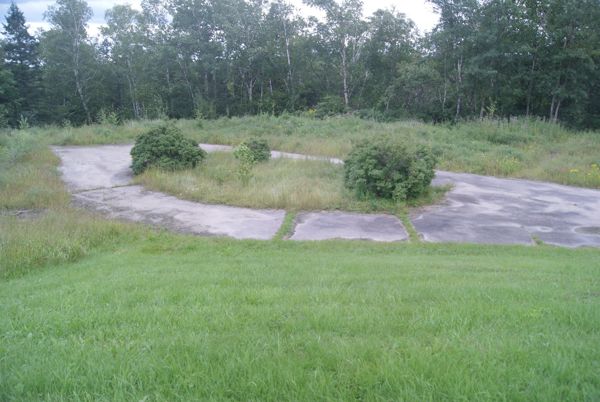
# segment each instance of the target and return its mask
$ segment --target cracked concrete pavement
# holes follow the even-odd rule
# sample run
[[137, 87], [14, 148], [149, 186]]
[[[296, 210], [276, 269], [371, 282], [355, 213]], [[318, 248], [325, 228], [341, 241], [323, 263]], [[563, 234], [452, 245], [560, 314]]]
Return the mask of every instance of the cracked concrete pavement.
[[591, 189], [572, 187], [557, 184], [516, 179], [507, 179], [470, 174], [442, 172], [438, 171], [432, 185], [452, 184], [453, 188], [449, 191], [441, 204], [428, 207], [412, 212], [410, 217], [414, 227], [426, 242], [460, 242], [502, 244], [532, 244], [536, 239], [549, 244], [571, 247], [588, 246], [600, 246], [600, 191]]
[[[440, 204], [412, 211], [409, 218], [422, 239], [429, 242], [458, 242], [504, 244], [533, 244], [535, 239], [551, 244], [570, 247], [591, 246], [600, 247], [600, 191], [525, 180], [506, 179], [468, 174], [437, 171], [433, 185], [451, 184], [452, 188]], [[177, 231], [205, 235], [228, 236], [243, 239], [268, 239], [273, 237], [283, 222], [285, 210], [260, 210], [219, 205], [213, 205], [181, 200], [169, 195], [145, 190], [141, 186], [131, 185], [130, 154], [131, 145], [84, 146], [52, 147], [62, 161], [60, 169], [64, 180], [73, 194], [74, 202], [105, 214], [109, 217], [149, 223]], [[298, 213], [290, 240], [365, 239], [380, 241], [402, 241], [407, 239], [406, 229], [396, 217], [384, 214], [358, 214], [342, 212], [321, 211]], [[284, 157], [296, 159], [325, 160], [338, 164], [344, 163], [339, 159], [272, 151], [272, 158]], [[232, 146], [200, 144], [208, 152], [231, 152]]]
[[309, 212], [301, 213], [296, 217], [294, 233], [289, 238], [293, 240], [312, 240], [345, 239], [382, 241], [386, 242], [407, 240], [408, 235], [400, 220], [396, 216], [383, 214], [364, 214], [335, 211], [323, 211], [319, 212]]

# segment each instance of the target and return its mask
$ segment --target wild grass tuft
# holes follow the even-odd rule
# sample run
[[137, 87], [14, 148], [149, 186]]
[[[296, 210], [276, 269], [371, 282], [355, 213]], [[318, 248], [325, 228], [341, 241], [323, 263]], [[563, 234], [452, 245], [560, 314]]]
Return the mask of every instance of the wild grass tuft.
[[113, 247], [122, 242], [130, 241], [139, 237], [143, 230], [135, 226], [113, 221], [108, 221], [100, 217], [95, 217], [84, 212], [70, 209], [58, 210], [53, 209], [47, 211], [38, 217], [26, 218], [21, 218], [10, 216], [0, 216], [0, 278], [9, 278], [22, 275], [34, 269], [61, 263], [71, 262], [102, 248]]
[[[412, 120], [385, 123], [362, 119], [354, 116], [336, 116], [320, 119], [285, 114], [280, 116], [264, 115], [204, 120], [201, 127], [193, 120], [178, 120], [173, 123], [183, 131], [184, 135], [199, 142], [234, 145], [251, 138], [267, 139], [271, 149], [317, 155], [345, 158], [357, 141], [377, 135], [383, 134], [431, 146], [438, 156], [440, 169], [489, 175], [535, 179], [585, 187], [600, 188], [600, 175], [593, 170], [593, 165], [600, 165], [600, 136], [598, 132], [574, 132], [559, 125], [533, 119], [468, 121], [453, 125], [434, 125]], [[108, 124], [77, 127], [63, 127], [53, 126], [24, 130], [41, 142], [62, 145], [76, 145], [132, 143], [139, 134], [163, 123], [159, 120], [147, 121], [130, 121], [118, 126]]]
[[[204, 163], [193, 170], [170, 172], [152, 169], [137, 177], [136, 182], [154, 190], [165, 192], [187, 199], [204, 202], [258, 208], [275, 208], [295, 211], [304, 210], [332, 210], [336, 209], [354, 211], [395, 211], [405, 205], [391, 200], [379, 199], [359, 199], [343, 186], [343, 167], [325, 161], [276, 159], [254, 165], [252, 175], [245, 184], [236, 174], [237, 162], [230, 153], [215, 153], [209, 155]], [[414, 204], [436, 201], [440, 199], [447, 188], [436, 188], [424, 194], [422, 198], [410, 202]]]
[[[30, 129], [0, 134], [0, 278], [9, 278], [22, 275], [31, 270], [41, 268], [49, 265], [74, 261], [98, 249], [113, 246], [118, 242], [135, 237], [144, 231], [136, 226], [107, 221], [70, 207], [70, 196], [63, 183], [57, 170], [59, 159], [49, 150], [46, 137], [37, 138], [35, 129]], [[20, 213], [35, 209], [35, 213], [25, 213], [26, 218], [19, 217]]]

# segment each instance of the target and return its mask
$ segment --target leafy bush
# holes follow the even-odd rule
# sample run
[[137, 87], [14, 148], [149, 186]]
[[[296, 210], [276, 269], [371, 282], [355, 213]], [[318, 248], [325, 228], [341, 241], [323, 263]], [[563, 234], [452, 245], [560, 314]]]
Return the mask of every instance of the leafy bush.
[[252, 170], [257, 161], [253, 152], [244, 142], [234, 149], [233, 156], [239, 161], [237, 175], [244, 185], [247, 185], [252, 177]]
[[250, 151], [255, 162], [260, 162], [269, 160], [271, 156], [270, 148], [266, 140], [262, 139], [253, 138], [242, 142]]
[[430, 150], [424, 146], [411, 147], [386, 137], [375, 139], [365, 140], [354, 147], [345, 163], [345, 185], [361, 196], [373, 196], [385, 198], [393, 198], [399, 201], [418, 197], [428, 188], [434, 176], [435, 158]]
[[337, 96], [325, 96], [316, 106], [315, 116], [319, 118], [325, 118], [323, 117], [338, 115], [344, 113], [346, 109], [344, 101], [341, 97]]
[[25, 116], [21, 114], [18, 123], [18, 129], [21, 130], [28, 130], [30, 127], [29, 119]]
[[209, 101], [201, 97], [197, 102], [195, 113], [195, 117], [197, 122], [202, 122], [205, 120], [213, 120], [218, 118], [214, 102]]
[[152, 129], [140, 135], [137, 139], [131, 153], [133, 161], [131, 168], [136, 175], [141, 173], [148, 168], [152, 166], [167, 170], [177, 170], [194, 167], [206, 157], [206, 152], [199, 148], [196, 142], [183, 136], [179, 129], [171, 125], [163, 125]]
[[98, 113], [97, 120], [99, 124], [111, 126], [116, 126], [120, 124], [120, 120], [118, 114], [114, 111], [109, 110], [105, 110], [103, 107]]

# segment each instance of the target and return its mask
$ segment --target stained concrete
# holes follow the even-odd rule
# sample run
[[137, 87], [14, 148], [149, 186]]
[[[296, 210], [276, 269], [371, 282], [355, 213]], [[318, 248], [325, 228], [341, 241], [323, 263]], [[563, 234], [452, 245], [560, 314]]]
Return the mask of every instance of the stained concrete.
[[432, 185], [451, 184], [453, 187], [441, 204], [414, 211], [410, 217], [415, 228], [425, 241], [436, 242], [462, 242], [500, 244], [533, 244], [534, 238], [549, 244], [571, 247], [588, 246], [600, 246], [600, 191], [527, 180], [506, 179], [470, 174], [454, 173], [438, 171]]
[[298, 214], [296, 219], [294, 232], [290, 239], [295, 240], [315, 240], [338, 239], [365, 239], [384, 242], [401, 241], [408, 239], [407, 232], [399, 219], [393, 215], [381, 214], [364, 214], [334, 211], [336, 212], [324, 212], [308, 212]]
[[[177, 231], [205, 235], [226, 236], [242, 239], [269, 239], [273, 237], [283, 222], [285, 210], [260, 210], [199, 203], [186, 201], [158, 192], [146, 191], [140, 186], [130, 185], [132, 179], [130, 150], [132, 145], [110, 145], [87, 147], [53, 147], [53, 151], [61, 158], [60, 170], [67, 185], [72, 192], [75, 203], [103, 213], [109, 217], [148, 223]], [[231, 149], [225, 146], [207, 146], [207, 152], [226, 151]]]
[[[525, 180], [504, 179], [484, 176], [437, 171], [433, 185], [449, 184], [453, 186], [441, 204], [413, 211], [410, 216], [415, 228], [426, 242], [462, 242], [504, 244], [533, 244], [534, 238], [550, 244], [572, 247], [585, 246], [600, 246], [600, 191]], [[53, 147], [54, 152], [61, 157], [61, 172], [76, 201], [116, 217], [158, 224], [181, 231], [202, 234], [261, 239], [273, 237], [283, 219], [284, 211], [260, 211], [241, 208], [210, 205], [185, 201], [161, 193], [145, 191], [137, 186], [131, 186], [130, 153], [131, 145], [110, 145], [89, 147]], [[406, 232], [397, 218], [384, 215], [369, 215], [334, 212], [300, 213], [292, 239], [365, 238], [382, 241], [406, 240]], [[342, 165], [341, 159], [317, 157], [273, 151], [271, 156], [299, 159], [326, 160]], [[208, 152], [231, 152], [232, 146], [200, 144]]]
[[[130, 153], [132, 145], [127, 144], [123, 145], [81, 146], [67, 146], [53, 147], [52, 149], [61, 159], [60, 171], [70, 190], [74, 192], [127, 185], [131, 182], [132, 178]], [[272, 158], [286, 158], [302, 160], [322, 160], [337, 164], [343, 164], [341, 159], [306, 155], [276, 151], [271, 151]], [[201, 148], [208, 152], [231, 152], [234, 147], [226, 145], [198, 144]]]
[[144, 190], [142, 186], [127, 186], [87, 191], [74, 194], [75, 203], [95, 210], [104, 214], [111, 218], [115, 218], [146, 223], [167, 228], [175, 231], [203, 235], [227, 236], [239, 239], [271, 239], [282, 224], [285, 214], [284, 210], [259, 210], [218, 205], [213, 205], [181, 200], [172, 196], [157, 192]]
[[79, 146], [53, 147], [52, 149], [61, 159], [60, 171], [65, 182], [71, 191], [76, 192], [86, 190], [119, 186], [130, 184], [132, 177], [130, 152], [132, 145], [105, 145], [87, 147]]

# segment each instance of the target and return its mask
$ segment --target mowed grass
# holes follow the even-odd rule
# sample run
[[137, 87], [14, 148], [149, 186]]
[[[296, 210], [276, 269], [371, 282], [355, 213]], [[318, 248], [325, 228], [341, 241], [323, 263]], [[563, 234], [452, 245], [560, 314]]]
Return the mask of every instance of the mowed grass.
[[[0, 134], [0, 401], [71, 400], [144, 401], [205, 400], [600, 400], [600, 249], [568, 250], [544, 246], [520, 247], [414, 244], [377, 244], [366, 242], [303, 242], [281, 241], [289, 233], [294, 211], [288, 213], [275, 241], [242, 241], [174, 235], [104, 219], [74, 208], [57, 171], [59, 161], [46, 146], [50, 143], [95, 143], [130, 142], [136, 133], [157, 122], [138, 122], [119, 127], [50, 128]], [[294, 165], [294, 161], [272, 161], [270, 169], [255, 172], [255, 180], [290, 181], [311, 178], [316, 181], [295, 183], [304, 186], [321, 185], [322, 175], [341, 185], [339, 169], [324, 163]], [[200, 141], [211, 142], [208, 129], [228, 144], [253, 133], [230, 125], [244, 123], [247, 129], [270, 128], [278, 119], [260, 117], [209, 122], [194, 132], [195, 122], [177, 122]], [[355, 137], [364, 123], [358, 121], [356, 131], [343, 132], [354, 120], [311, 122], [334, 138], [322, 142], [333, 147]], [[264, 131], [282, 150], [314, 152], [320, 139], [288, 138]], [[219, 181], [220, 167], [234, 162], [229, 155], [214, 155], [215, 160], [189, 174], [195, 184], [200, 176]], [[27, 220], [14, 215], [20, 210], [34, 210]], [[240, 184], [231, 177], [224, 177], [221, 185]], [[561, 148], [556, 157], [575, 160]], [[229, 137], [217, 127], [230, 124]], [[581, 150], [584, 158], [598, 150]]]
[[383, 245], [364, 242], [253, 242], [156, 234], [77, 261], [0, 283], [0, 400], [100, 400], [121, 401], [228, 400], [598, 400], [600, 396], [600, 347], [600, 252], [596, 250], [572, 250], [542, 247], [503, 247], [456, 245]]
[[[406, 208], [407, 204], [384, 199], [360, 198], [344, 187], [344, 167], [326, 161], [279, 159], [274, 159], [254, 165], [249, 183], [244, 183], [237, 175], [239, 162], [229, 153], [216, 152], [208, 155], [201, 165], [192, 170], [187, 170], [171, 172], [151, 169], [136, 177], [135, 182], [153, 190], [169, 193], [181, 198], [202, 202], [258, 208], [275, 208], [293, 211], [338, 209], [352, 211], [385, 211], [395, 213]], [[442, 198], [448, 187], [435, 187], [416, 200], [411, 200], [410, 205], [430, 204]]]

